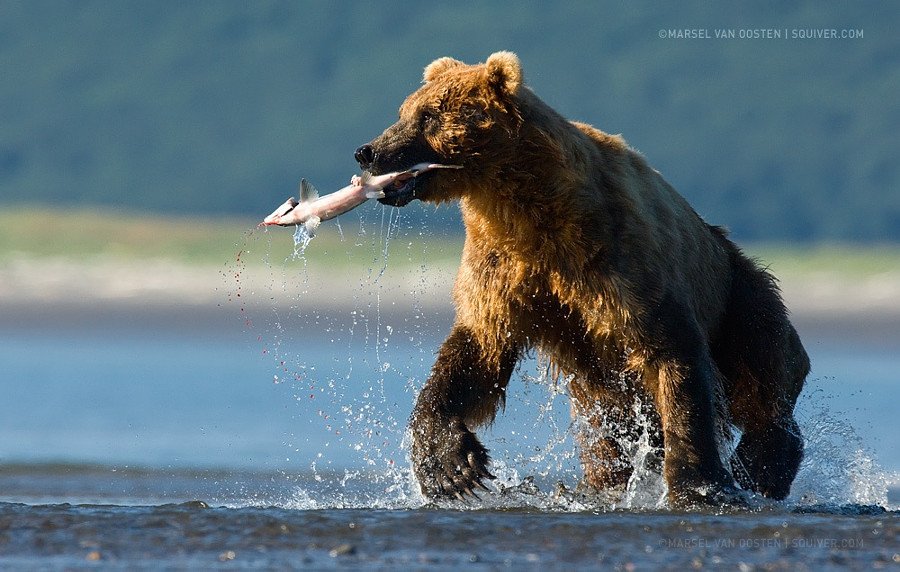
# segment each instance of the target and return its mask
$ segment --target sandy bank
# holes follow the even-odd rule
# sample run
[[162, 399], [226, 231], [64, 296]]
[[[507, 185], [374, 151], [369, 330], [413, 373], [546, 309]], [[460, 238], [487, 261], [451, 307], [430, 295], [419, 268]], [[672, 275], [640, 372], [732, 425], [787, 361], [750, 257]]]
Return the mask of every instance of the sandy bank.
[[[22, 258], [0, 263], [0, 327], [7, 329], [66, 328], [100, 329], [125, 325], [135, 328], [182, 328], [204, 330], [238, 329], [247, 312], [259, 317], [273, 312], [314, 313], [341, 316], [359, 310], [399, 316], [426, 316], [442, 326], [452, 319], [451, 287], [455, 268], [449, 265], [432, 265], [426, 268], [399, 264], [381, 268], [345, 267], [333, 271], [321, 265], [309, 269], [300, 261], [283, 266], [226, 264], [220, 266], [192, 265], [166, 260], [123, 261], [119, 259], [74, 260]], [[852, 277], [836, 273], [787, 273], [780, 276], [784, 296], [799, 328], [832, 338], [870, 339], [874, 342], [900, 345], [900, 271]]]

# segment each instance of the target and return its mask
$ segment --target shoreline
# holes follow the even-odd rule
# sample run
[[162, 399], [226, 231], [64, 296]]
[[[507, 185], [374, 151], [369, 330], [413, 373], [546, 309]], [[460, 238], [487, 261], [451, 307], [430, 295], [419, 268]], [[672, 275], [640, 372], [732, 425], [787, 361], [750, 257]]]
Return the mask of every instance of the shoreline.
[[[0, 302], [0, 335], [93, 335], [114, 334], [148, 336], [175, 334], [213, 338], [248, 338], [250, 332], [268, 330], [280, 323], [290, 329], [308, 329], [301, 323], [305, 315], [314, 317], [316, 323], [327, 323], [330, 330], [347, 328], [360, 312], [350, 307], [319, 307], [301, 312], [287, 305], [248, 304], [243, 311], [216, 304], [183, 304], [153, 300], [132, 299], [115, 301], [103, 300], [52, 303], [32, 301], [10, 305]], [[841, 345], [867, 346], [875, 349], [900, 350], [900, 316], [867, 313], [804, 313], [792, 312], [791, 318], [803, 341]], [[411, 317], [424, 318], [429, 322], [417, 330], [421, 334], [434, 334], [440, 337], [449, 332], [454, 315], [451, 303], [442, 308], [391, 308], [371, 311], [383, 325], [403, 324]]]
[[[446, 331], [453, 319], [452, 284], [456, 268], [447, 264], [416, 267], [403, 263], [382, 268], [345, 267], [332, 271], [321, 267], [309, 268], [300, 263], [287, 268], [261, 264], [227, 266], [194, 265], [162, 259], [130, 261], [112, 260], [76, 261], [64, 259], [19, 259], [0, 264], [0, 332], [30, 332], [177, 331], [223, 335], [245, 335], [246, 321], [276, 321], [278, 315], [294, 321], [310, 317], [336, 324], [352, 321], [357, 314], [377, 314], [382, 321], [403, 323], [413, 317], [429, 322], [425, 330]], [[900, 349], [900, 273], [890, 272], [853, 278], [831, 274], [802, 274], [786, 272], [779, 278], [784, 297], [801, 337]]]

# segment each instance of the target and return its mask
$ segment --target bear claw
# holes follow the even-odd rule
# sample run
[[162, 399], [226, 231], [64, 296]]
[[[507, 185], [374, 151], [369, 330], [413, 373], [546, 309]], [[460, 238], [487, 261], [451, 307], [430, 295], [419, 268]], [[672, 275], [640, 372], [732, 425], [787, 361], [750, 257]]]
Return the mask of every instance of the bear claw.
[[416, 475], [424, 495], [435, 498], [446, 497], [462, 500], [468, 497], [479, 498], [475, 490], [492, 491], [481, 481], [495, 478], [486, 468], [489, 461], [487, 451], [474, 435], [459, 418], [443, 419], [435, 419], [424, 416], [417, 416], [414, 420], [413, 441], [411, 449]]

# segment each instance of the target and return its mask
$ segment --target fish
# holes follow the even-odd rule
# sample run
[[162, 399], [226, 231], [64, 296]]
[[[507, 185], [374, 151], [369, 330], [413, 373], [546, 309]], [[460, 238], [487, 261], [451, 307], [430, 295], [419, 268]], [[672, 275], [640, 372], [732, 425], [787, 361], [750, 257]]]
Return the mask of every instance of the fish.
[[316, 188], [305, 179], [301, 179], [298, 198], [291, 197], [261, 222], [258, 226], [295, 226], [303, 224], [308, 232], [311, 236], [322, 221], [328, 220], [350, 211], [371, 199], [384, 198], [386, 187], [401, 185], [425, 172], [436, 169], [461, 169], [460, 165], [448, 165], [433, 163], [419, 163], [405, 171], [374, 175], [367, 171], [352, 177], [349, 185], [327, 195], [320, 197]]

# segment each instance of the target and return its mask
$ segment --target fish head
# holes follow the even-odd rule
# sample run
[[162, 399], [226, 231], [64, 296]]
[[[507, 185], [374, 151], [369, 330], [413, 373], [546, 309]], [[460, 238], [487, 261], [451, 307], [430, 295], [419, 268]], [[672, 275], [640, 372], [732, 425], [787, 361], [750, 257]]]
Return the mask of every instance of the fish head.
[[284, 226], [292, 224], [289, 220], [291, 214], [299, 203], [297, 200], [292, 197], [288, 199], [274, 211], [263, 220], [264, 221], [257, 226], [264, 226], [279, 225]]

